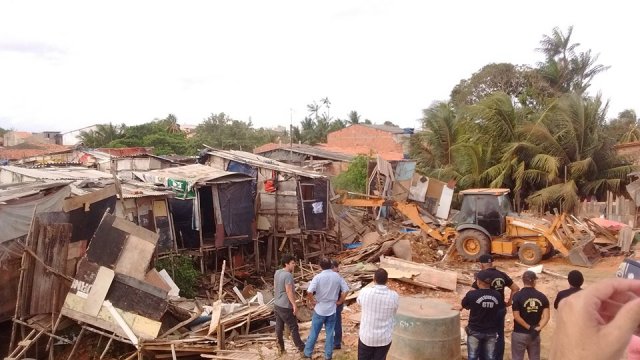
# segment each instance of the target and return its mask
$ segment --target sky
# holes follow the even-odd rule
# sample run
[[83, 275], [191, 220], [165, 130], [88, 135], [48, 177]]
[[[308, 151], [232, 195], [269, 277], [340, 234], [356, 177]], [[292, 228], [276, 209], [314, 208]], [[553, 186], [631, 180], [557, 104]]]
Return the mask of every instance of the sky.
[[434, 1], [339, 0], [175, 1], [20, 1], [0, 1], [0, 128], [30, 131], [69, 131], [94, 124], [107, 123], [134, 125], [175, 114], [181, 124], [196, 125], [213, 113], [223, 112], [237, 120], [250, 120], [257, 127], [297, 124], [307, 115], [306, 105], [325, 97], [331, 101], [330, 116], [345, 119], [352, 109], [376, 124], [390, 121], [403, 127], [419, 127], [422, 111], [435, 101], [446, 100], [455, 85], [489, 63], [505, 62], [534, 65], [544, 57], [536, 50], [542, 37], [556, 27], [574, 26], [573, 41], [581, 43], [581, 49], [600, 53], [599, 62], [612, 67], [593, 81], [590, 91], [610, 100], [609, 118], [628, 107], [640, 112], [640, 101], [636, 89], [640, 82], [635, 41], [639, 32], [634, 2], [556, 1]]

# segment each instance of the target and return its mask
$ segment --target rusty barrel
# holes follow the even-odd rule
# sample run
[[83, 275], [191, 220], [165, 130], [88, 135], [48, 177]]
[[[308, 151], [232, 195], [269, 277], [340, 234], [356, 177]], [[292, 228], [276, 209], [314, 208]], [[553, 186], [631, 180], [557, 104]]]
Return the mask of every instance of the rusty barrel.
[[399, 303], [399, 309], [396, 315], [396, 320], [392, 337], [392, 344], [387, 358], [395, 360], [436, 360], [461, 359], [460, 315], [458, 311], [451, 309], [451, 305], [439, 300], [424, 298], [401, 297]]

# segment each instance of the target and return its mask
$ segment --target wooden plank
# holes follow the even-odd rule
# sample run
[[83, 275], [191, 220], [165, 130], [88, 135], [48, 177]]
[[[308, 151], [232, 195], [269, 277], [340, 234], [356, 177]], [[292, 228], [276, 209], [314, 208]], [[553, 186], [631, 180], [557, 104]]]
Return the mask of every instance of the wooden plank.
[[77, 209], [85, 207], [86, 209], [86, 204], [91, 204], [108, 198], [116, 195], [116, 188], [114, 183], [100, 190], [92, 192], [86, 195], [78, 196], [74, 197], [64, 200], [63, 205], [63, 211], [68, 212]]
[[155, 243], [147, 241], [134, 235], [130, 235], [125, 241], [124, 246], [116, 263], [115, 270], [118, 273], [130, 276], [140, 280], [144, 280], [149, 265], [155, 251]]
[[88, 315], [93, 316], [97, 316], [102, 306], [110, 287], [115, 275], [114, 271], [108, 268], [101, 266], [92, 285], [87, 298], [83, 305], [82, 311]]
[[146, 318], [159, 321], [165, 312], [168, 306], [166, 298], [159, 297], [149, 292], [151, 290], [161, 293], [166, 296], [166, 292], [131, 277], [130, 280], [140, 282], [135, 286], [131, 286], [121, 281], [123, 275], [117, 274], [115, 279], [108, 294], [107, 299], [112, 302], [114, 306], [125, 311], [140, 315]]
[[90, 262], [111, 268], [114, 267], [125, 244], [128, 234], [125, 232], [112, 226], [117, 217], [106, 214], [103, 219], [90, 242], [87, 252], [87, 258]]
[[72, 225], [67, 223], [52, 224], [40, 224], [36, 246], [36, 258], [41, 260], [35, 262], [31, 292], [30, 297], [31, 302], [30, 311], [30, 315], [58, 312], [59, 308], [55, 304], [61, 304], [65, 296], [69, 289], [70, 284], [62, 280], [54, 272], [48, 271], [51, 269], [59, 273], [64, 273], [66, 269], [67, 254], [69, 242], [72, 234]]
[[157, 288], [159, 288], [167, 292], [167, 293], [171, 291], [172, 287], [168, 284], [155, 268], [152, 268], [145, 276], [145, 282]]
[[137, 225], [124, 219], [120, 218], [115, 218], [113, 222], [113, 227], [131, 235], [135, 236], [140, 239], [152, 243], [154, 246], [157, 242], [159, 235], [151, 231]]
[[153, 285], [149, 283], [124, 274], [116, 273], [115, 276], [115, 280], [120, 283], [133, 287], [143, 292], [147, 293], [151, 295], [159, 298], [166, 299], [168, 291], [162, 288]]
[[215, 241], [216, 247], [224, 247], [224, 227], [222, 217], [222, 212], [220, 203], [220, 199], [217, 185], [211, 185], [212, 193], [212, 199], [214, 210], [215, 224], [216, 222], [215, 231]]
[[416, 271], [421, 273], [410, 280], [419, 284], [422, 283], [453, 291], [456, 291], [457, 277], [457, 273], [452, 271], [444, 271], [422, 264], [390, 257], [382, 256], [380, 260], [380, 267], [385, 269], [390, 268], [394, 268], [403, 271]]

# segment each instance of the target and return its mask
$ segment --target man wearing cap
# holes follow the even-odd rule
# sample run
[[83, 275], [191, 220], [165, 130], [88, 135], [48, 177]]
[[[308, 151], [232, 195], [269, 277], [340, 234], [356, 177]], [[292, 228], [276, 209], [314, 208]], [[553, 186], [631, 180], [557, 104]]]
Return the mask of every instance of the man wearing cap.
[[568, 281], [570, 288], [563, 290], [559, 291], [554, 302], [554, 308], [557, 310], [561, 300], [581, 290], [581, 287], [584, 281], [583, 275], [580, 271], [576, 270], [571, 270], [568, 275]]
[[524, 287], [513, 296], [513, 301], [512, 310], [514, 318], [514, 330], [511, 336], [511, 344], [512, 360], [523, 360], [525, 351], [528, 353], [529, 360], [540, 360], [540, 331], [547, 325], [550, 316], [549, 301], [547, 297], [541, 292], [535, 289], [537, 277], [535, 273], [531, 271], [525, 271], [522, 276], [522, 279]]
[[505, 308], [503, 296], [498, 291], [491, 289], [490, 284], [493, 279], [493, 274], [488, 270], [481, 270], [476, 276], [476, 283], [478, 288], [470, 290], [465, 296], [462, 301], [463, 308], [470, 310], [468, 325], [465, 329], [467, 333], [467, 347], [469, 360], [479, 360], [481, 355], [485, 360], [495, 360], [496, 353], [495, 348], [497, 340], [499, 327], [503, 327], [501, 322], [503, 309]]
[[[507, 274], [499, 270], [494, 267], [491, 254], [484, 254], [479, 257], [481, 269], [489, 272], [492, 276], [490, 283], [491, 289], [498, 291], [504, 299], [504, 305], [500, 314], [500, 326], [498, 330], [498, 339], [495, 347], [496, 351], [495, 359], [502, 360], [504, 356], [504, 350], [505, 338], [504, 334], [505, 320], [507, 309], [505, 308], [511, 305], [511, 300], [514, 294], [519, 291], [519, 288]], [[509, 295], [505, 297], [505, 287], [509, 287], [510, 291]], [[480, 359], [482, 360], [486, 360], [483, 354], [481, 352]], [[475, 283], [471, 286], [476, 289], [479, 287]]]

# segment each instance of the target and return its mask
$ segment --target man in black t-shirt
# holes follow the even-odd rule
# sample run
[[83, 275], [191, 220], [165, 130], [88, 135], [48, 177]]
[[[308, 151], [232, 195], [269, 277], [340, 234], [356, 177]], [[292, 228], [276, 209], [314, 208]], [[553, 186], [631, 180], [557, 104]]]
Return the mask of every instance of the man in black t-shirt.
[[[507, 274], [495, 268], [492, 261], [492, 256], [488, 254], [483, 254], [479, 259], [482, 271], [487, 270], [492, 276], [490, 284], [491, 288], [499, 292], [503, 298], [504, 302], [506, 305], [502, 310], [501, 314], [500, 327], [498, 333], [498, 339], [496, 345], [496, 352], [495, 359], [502, 360], [504, 356], [504, 331], [506, 312], [506, 306], [510, 306], [513, 295], [520, 289]], [[505, 297], [505, 289], [507, 286], [510, 290], [509, 295]], [[482, 360], [487, 360], [481, 353], [480, 358]], [[475, 283], [471, 287], [478, 289], [477, 285]]]
[[495, 348], [498, 335], [498, 331], [501, 325], [501, 313], [505, 306], [503, 296], [497, 291], [490, 288], [490, 284], [493, 279], [492, 273], [487, 270], [482, 270], [476, 276], [476, 282], [478, 289], [470, 290], [465, 296], [462, 301], [463, 308], [470, 310], [468, 325], [466, 329], [467, 335], [468, 360], [478, 360], [482, 354], [484, 359], [491, 360], [495, 360]]
[[534, 288], [537, 278], [536, 274], [531, 271], [525, 271], [522, 276], [524, 287], [519, 292], [514, 295], [512, 308], [514, 319], [514, 330], [511, 337], [511, 344], [512, 360], [523, 360], [525, 351], [528, 353], [529, 360], [540, 360], [540, 339], [539, 332], [547, 325], [550, 316], [549, 303], [548, 298], [542, 293]]
[[580, 271], [576, 270], [572, 270], [568, 275], [568, 280], [570, 288], [563, 290], [558, 293], [554, 302], [554, 308], [557, 309], [561, 300], [581, 290], [581, 287], [584, 281], [583, 275]]

